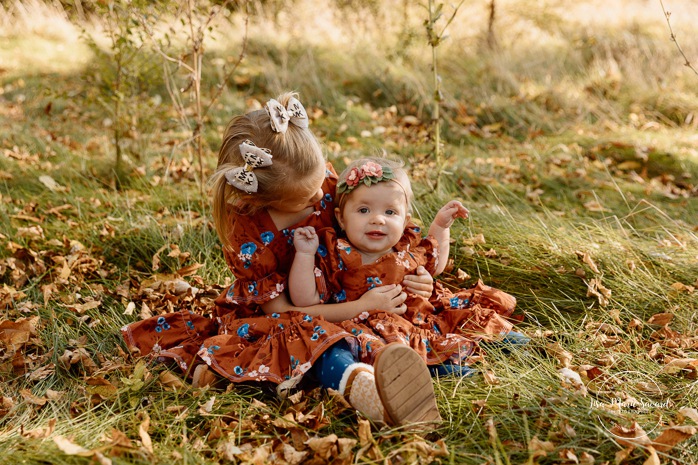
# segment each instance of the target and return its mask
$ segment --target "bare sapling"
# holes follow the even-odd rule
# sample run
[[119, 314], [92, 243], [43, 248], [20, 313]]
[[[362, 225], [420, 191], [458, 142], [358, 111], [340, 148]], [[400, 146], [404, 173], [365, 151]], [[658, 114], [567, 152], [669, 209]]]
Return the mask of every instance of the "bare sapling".
[[[216, 6], [207, 0], [180, 0], [175, 2], [176, 10], [173, 15], [181, 18], [181, 23], [184, 27], [186, 40], [184, 45], [179, 52], [173, 50], [168, 36], [161, 38], [145, 17], [141, 17], [141, 22], [155, 50], [164, 60], [163, 64], [166, 88], [183, 127], [187, 129], [191, 135], [182, 145], [193, 144], [199, 170], [199, 180], [200, 194], [204, 196], [205, 173], [204, 162], [205, 141], [203, 135], [207, 115], [222, 94], [230, 80], [244, 59], [247, 47], [249, 14], [247, 1], [236, 2], [244, 13], [242, 38], [240, 51], [236, 60], [225, 64], [220, 80], [205, 94], [202, 90], [202, 74], [205, 64], [206, 49], [205, 42], [212, 39], [212, 33], [217, 26], [217, 21], [233, 1], [227, 0]], [[181, 96], [189, 92], [189, 103], [185, 103]], [[185, 79], [183, 85], [178, 85], [178, 77]]]
[[437, 50], [440, 45], [448, 36], [446, 30], [453, 20], [464, 1], [463, 0], [453, 9], [453, 13], [443, 26], [440, 31], [437, 31], [438, 23], [443, 15], [443, 3], [435, 3], [434, 0], [429, 0], [427, 7], [428, 16], [424, 23], [426, 29], [428, 42], [431, 48], [432, 70], [433, 99], [432, 106], [432, 128], [434, 140], [434, 157], [437, 168], [437, 173], [436, 186], [438, 186], [443, 168], [442, 164], [441, 143], [441, 120], [440, 109], [443, 96], [441, 89], [441, 79], [438, 69], [438, 57]]

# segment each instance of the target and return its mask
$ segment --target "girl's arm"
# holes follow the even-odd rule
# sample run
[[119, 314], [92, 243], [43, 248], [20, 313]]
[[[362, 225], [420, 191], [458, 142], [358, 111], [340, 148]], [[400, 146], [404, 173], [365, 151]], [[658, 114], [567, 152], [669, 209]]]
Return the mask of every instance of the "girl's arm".
[[435, 238], [438, 245], [438, 259], [435, 270], [433, 274], [435, 276], [441, 273], [445, 268], [448, 260], [450, 245], [450, 227], [457, 218], [468, 218], [469, 212], [459, 201], [452, 200], [438, 211], [430, 227], [428, 234]]
[[330, 322], [339, 322], [351, 319], [365, 311], [376, 310], [383, 310], [391, 313], [402, 314], [407, 310], [404, 303], [406, 296], [400, 285], [387, 285], [372, 289], [364, 294], [359, 300], [333, 304], [321, 304], [300, 308], [292, 305], [285, 293], [262, 305], [262, 309], [265, 314], [280, 313], [292, 311], [302, 312], [312, 316], [322, 316]]
[[295, 255], [289, 272], [288, 281], [289, 293], [292, 303], [299, 307], [306, 307], [321, 303], [315, 280], [314, 272], [315, 268], [315, 254], [319, 245], [319, 239], [314, 228], [310, 226], [295, 229], [293, 241], [295, 249]]

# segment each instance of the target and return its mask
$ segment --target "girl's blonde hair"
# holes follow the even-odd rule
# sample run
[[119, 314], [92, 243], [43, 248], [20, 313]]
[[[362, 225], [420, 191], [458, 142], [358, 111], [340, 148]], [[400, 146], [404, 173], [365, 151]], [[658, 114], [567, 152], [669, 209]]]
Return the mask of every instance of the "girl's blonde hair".
[[[394, 182], [401, 186], [406, 195], [407, 207], [407, 212], [411, 214], [412, 210], [412, 203], [413, 193], [409, 179], [402, 160], [384, 157], [368, 157], [356, 160], [347, 165], [345, 169], [339, 174], [338, 180], [338, 184], [343, 182], [346, 183], [348, 176], [353, 169], [358, 168], [369, 162], [376, 163], [383, 167], [389, 167], [394, 174], [394, 178], [389, 180], [385, 180], [385, 182]], [[348, 197], [351, 193], [351, 189], [335, 195], [336, 206], [337, 210], [342, 211], [347, 201]]]
[[[229, 234], [231, 212], [238, 214], [251, 214], [263, 209], [271, 207], [292, 196], [312, 188], [309, 184], [312, 174], [317, 173], [319, 165], [323, 167], [325, 162], [321, 145], [309, 129], [289, 124], [286, 133], [276, 132], [272, 129], [269, 116], [264, 108], [233, 118], [227, 126], [219, 152], [217, 169], [209, 181], [212, 187], [214, 223], [219, 237], [225, 247], [229, 247], [231, 242]], [[249, 194], [230, 185], [226, 180], [225, 175], [228, 170], [246, 165], [238, 147], [246, 140], [251, 140], [257, 147], [270, 149], [273, 159], [272, 165], [253, 169], [259, 183], [257, 192]], [[288, 92], [276, 98], [285, 108], [292, 97], [298, 97], [297, 93]]]

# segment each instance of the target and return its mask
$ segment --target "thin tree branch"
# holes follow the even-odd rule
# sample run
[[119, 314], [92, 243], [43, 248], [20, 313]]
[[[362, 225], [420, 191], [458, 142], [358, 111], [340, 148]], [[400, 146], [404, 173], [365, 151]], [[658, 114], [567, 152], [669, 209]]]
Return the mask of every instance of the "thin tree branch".
[[216, 91], [210, 98], [209, 103], [203, 111], [203, 116], [207, 115], [210, 109], [218, 99], [224, 90], [229, 80], [236, 71], [242, 62], [246, 54], [248, 39], [248, 32], [249, 14], [248, 3], [245, 1], [245, 7], [246, 15], [244, 21], [244, 32], [242, 42], [241, 50], [237, 60], [233, 66], [225, 74], [216, 87]]
[[659, 0], [661, 6], [669, 28], [671, 41], [673, 41], [679, 52], [685, 61], [684, 65], [693, 71], [698, 76], [698, 70], [692, 65], [679, 43], [676, 39], [676, 35], [673, 31], [670, 20], [671, 12], [667, 11], [665, 8], [662, 0]]

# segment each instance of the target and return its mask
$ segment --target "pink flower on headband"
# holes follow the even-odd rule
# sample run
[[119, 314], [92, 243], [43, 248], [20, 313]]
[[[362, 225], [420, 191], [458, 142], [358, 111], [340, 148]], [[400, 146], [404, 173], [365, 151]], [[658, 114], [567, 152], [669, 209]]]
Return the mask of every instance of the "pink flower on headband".
[[383, 173], [383, 169], [381, 165], [374, 162], [367, 162], [360, 168], [361, 172], [361, 178], [368, 176], [369, 177], [374, 177], [378, 178], [382, 177]]
[[337, 193], [340, 194], [351, 191], [362, 183], [368, 187], [379, 182], [391, 180], [395, 178], [392, 169], [388, 166], [383, 166], [376, 162], [369, 161], [358, 167], [351, 168], [345, 178], [337, 183]]
[[358, 168], [355, 168], [351, 169], [346, 178], [346, 184], [347, 186], [356, 187], [359, 183], [361, 179], [363, 179], [364, 175], [360, 172]]

